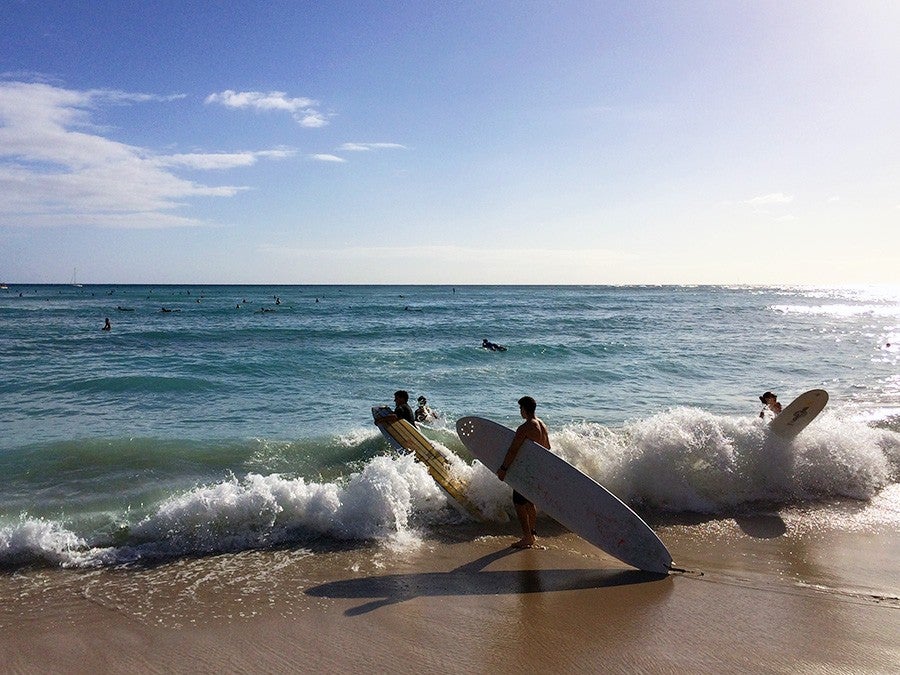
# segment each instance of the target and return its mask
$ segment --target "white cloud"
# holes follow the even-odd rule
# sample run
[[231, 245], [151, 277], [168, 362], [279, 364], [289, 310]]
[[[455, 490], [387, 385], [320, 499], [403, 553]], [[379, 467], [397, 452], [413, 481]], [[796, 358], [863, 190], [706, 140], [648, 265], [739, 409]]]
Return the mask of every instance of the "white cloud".
[[781, 192], [758, 196], [741, 202], [739, 203], [754, 207], [764, 207], [776, 205], [793, 203], [794, 195], [787, 195]]
[[314, 154], [310, 156], [311, 158], [318, 161], [338, 163], [343, 163], [347, 161], [345, 159], [335, 155], [329, 154]]
[[405, 145], [394, 143], [344, 143], [337, 149], [340, 151], [348, 151], [352, 152], [369, 151], [376, 149], [406, 149]]
[[157, 162], [162, 166], [182, 167], [205, 170], [221, 170], [239, 167], [251, 166], [257, 163], [260, 158], [278, 159], [293, 156], [297, 152], [289, 150], [271, 150], [269, 151], [252, 151], [237, 153], [216, 153], [204, 154], [198, 153], [163, 156], [158, 158]]
[[165, 97], [105, 90], [75, 91], [42, 83], [20, 82], [0, 82], [0, 214], [9, 224], [30, 225], [97, 225], [127, 227], [166, 227], [204, 224], [198, 220], [169, 213], [192, 198], [205, 196], [230, 197], [246, 188], [232, 186], [208, 186], [184, 179], [172, 172], [170, 168], [220, 169], [253, 164], [258, 158], [287, 156], [287, 150], [226, 154], [192, 154], [158, 155], [151, 150], [119, 142], [100, 134], [92, 124], [91, 114], [100, 104], [142, 101]]
[[316, 109], [320, 102], [313, 99], [302, 97], [289, 98], [284, 92], [237, 92], [230, 89], [222, 92], [210, 94], [204, 101], [208, 104], [218, 104], [237, 109], [250, 109], [263, 112], [274, 111], [284, 111], [290, 113], [301, 126], [312, 128], [322, 127], [328, 124], [327, 117]]

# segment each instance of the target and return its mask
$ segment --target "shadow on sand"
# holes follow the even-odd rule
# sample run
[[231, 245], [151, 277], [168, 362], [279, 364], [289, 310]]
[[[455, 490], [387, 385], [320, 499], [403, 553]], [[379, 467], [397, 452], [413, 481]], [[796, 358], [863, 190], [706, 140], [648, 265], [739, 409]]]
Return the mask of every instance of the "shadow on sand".
[[317, 597], [338, 598], [377, 599], [346, 611], [346, 616], [357, 616], [379, 608], [420, 597], [541, 593], [557, 591], [591, 589], [641, 583], [666, 579], [669, 575], [633, 570], [552, 569], [504, 571], [482, 571], [491, 563], [519, 551], [511, 548], [491, 553], [448, 572], [435, 572], [391, 575], [334, 581], [306, 589], [306, 594]]
[[773, 539], [783, 536], [786, 532], [787, 528], [785, 523], [781, 516], [777, 514], [757, 514], [749, 516], [735, 516], [734, 520], [743, 532], [749, 536], [760, 539]]

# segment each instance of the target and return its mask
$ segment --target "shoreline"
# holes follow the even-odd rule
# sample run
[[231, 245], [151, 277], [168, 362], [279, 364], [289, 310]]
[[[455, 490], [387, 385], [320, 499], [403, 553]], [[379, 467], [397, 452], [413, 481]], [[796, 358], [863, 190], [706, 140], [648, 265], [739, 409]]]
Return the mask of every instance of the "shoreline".
[[755, 517], [711, 519], [699, 524], [664, 525], [658, 529], [679, 566], [691, 571], [662, 577], [628, 568], [548, 520], [539, 521], [544, 549], [518, 551], [507, 548], [517, 535], [515, 523], [464, 526], [441, 532], [423, 542], [316, 552], [290, 549], [255, 551], [187, 559], [133, 569], [23, 571], [0, 576], [0, 645], [8, 672], [258, 672], [365, 671], [474, 673], [628, 671], [661, 672], [886, 672], [900, 660], [900, 536], [895, 523], [886, 522], [847, 532], [827, 526], [828, 517], [802, 528], [804, 513]]

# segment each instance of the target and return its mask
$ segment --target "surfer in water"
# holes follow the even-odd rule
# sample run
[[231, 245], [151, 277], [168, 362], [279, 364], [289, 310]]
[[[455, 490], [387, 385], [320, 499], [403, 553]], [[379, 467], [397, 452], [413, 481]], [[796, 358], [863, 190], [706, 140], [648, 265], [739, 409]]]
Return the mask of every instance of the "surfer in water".
[[482, 344], [482, 348], [487, 350], [494, 351], [505, 351], [508, 349], [504, 346], [490, 341], [486, 338], [484, 338]]
[[[549, 435], [547, 425], [535, 415], [537, 403], [533, 397], [525, 396], [518, 400], [521, 415], [525, 421], [518, 428], [502, 463], [497, 472], [498, 479], [504, 480], [508, 469], [514, 461], [523, 443], [528, 439], [548, 449], [550, 448]], [[523, 534], [522, 539], [512, 545], [513, 548], [534, 548], [536, 539], [536, 506], [516, 491], [513, 491], [513, 501]]]
[[759, 398], [765, 407], [759, 414], [760, 419], [764, 418], [767, 409], [776, 416], [782, 412], [782, 405], [777, 400], [777, 395], [768, 391], [759, 397]]
[[416, 422], [425, 422], [437, 418], [437, 416], [431, 408], [427, 404], [427, 398], [421, 395], [417, 398], [418, 406], [415, 411], [414, 415]]
[[409, 405], [409, 395], [407, 391], [403, 390], [399, 390], [394, 393], [395, 408], [393, 413], [374, 420], [376, 425], [389, 423], [401, 419], [405, 419], [415, 427], [416, 425], [413, 411]]

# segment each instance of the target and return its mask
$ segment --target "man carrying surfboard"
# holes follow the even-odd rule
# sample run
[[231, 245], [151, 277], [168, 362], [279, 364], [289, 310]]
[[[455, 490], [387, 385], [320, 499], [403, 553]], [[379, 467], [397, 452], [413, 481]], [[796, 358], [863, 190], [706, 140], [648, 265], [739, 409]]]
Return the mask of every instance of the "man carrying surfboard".
[[[533, 397], [525, 396], [519, 399], [520, 414], [526, 420], [518, 428], [502, 463], [497, 472], [498, 479], [504, 480], [508, 469], [515, 459], [523, 443], [528, 439], [548, 449], [550, 448], [549, 435], [546, 424], [535, 415], [537, 403]], [[536, 506], [515, 490], [513, 490], [513, 502], [523, 533], [522, 539], [511, 546], [514, 548], [533, 548], [536, 540]]]
[[416, 425], [413, 411], [408, 403], [409, 399], [409, 395], [407, 391], [403, 390], [399, 390], [394, 393], [395, 408], [393, 413], [375, 419], [375, 425], [390, 423], [400, 419], [406, 419], [415, 429]]

